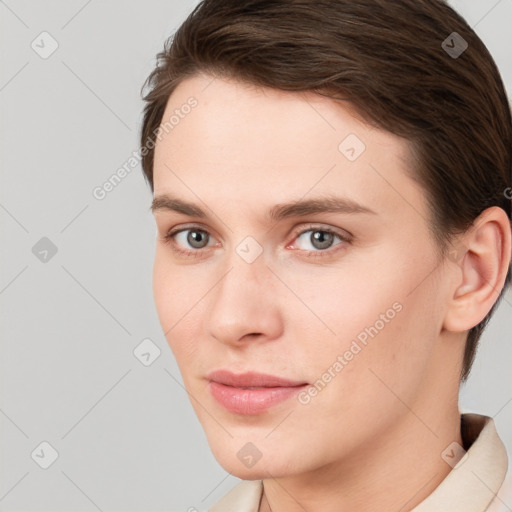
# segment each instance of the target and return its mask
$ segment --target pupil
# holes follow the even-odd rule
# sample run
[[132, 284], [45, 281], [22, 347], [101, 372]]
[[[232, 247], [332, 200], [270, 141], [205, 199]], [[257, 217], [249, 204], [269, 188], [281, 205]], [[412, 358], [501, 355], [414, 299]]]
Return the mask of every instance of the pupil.
[[189, 242], [192, 246], [196, 247], [195, 243], [201, 244], [201, 240], [200, 239], [204, 236], [203, 232], [196, 230], [194, 231], [190, 231], [189, 234], [188, 239], [189, 237]]
[[313, 237], [315, 241], [320, 242], [321, 247], [319, 248], [325, 248], [329, 246], [330, 244], [330, 240], [331, 234], [323, 231], [316, 231], [313, 233]]

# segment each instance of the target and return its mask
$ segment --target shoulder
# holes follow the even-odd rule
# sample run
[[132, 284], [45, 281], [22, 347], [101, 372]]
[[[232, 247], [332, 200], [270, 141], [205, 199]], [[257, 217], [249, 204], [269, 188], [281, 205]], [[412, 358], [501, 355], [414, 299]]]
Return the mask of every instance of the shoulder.
[[494, 499], [490, 504], [486, 512], [509, 512], [512, 508], [512, 471], [509, 467], [508, 473]]

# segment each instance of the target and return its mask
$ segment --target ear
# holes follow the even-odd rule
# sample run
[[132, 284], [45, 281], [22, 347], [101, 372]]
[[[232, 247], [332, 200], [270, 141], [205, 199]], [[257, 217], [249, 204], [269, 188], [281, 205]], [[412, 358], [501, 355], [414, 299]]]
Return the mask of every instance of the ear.
[[447, 309], [443, 326], [446, 330], [456, 332], [467, 331], [482, 321], [486, 316], [498, 298], [504, 284], [511, 260], [511, 226], [510, 221], [505, 211], [498, 207], [492, 207], [485, 210], [475, 221], [470, 229], [461, 237], [459, 242], [449, 254], [448, 258], [454, 265], [458, 264], [457, 276], [454, 282], [453, 294]]

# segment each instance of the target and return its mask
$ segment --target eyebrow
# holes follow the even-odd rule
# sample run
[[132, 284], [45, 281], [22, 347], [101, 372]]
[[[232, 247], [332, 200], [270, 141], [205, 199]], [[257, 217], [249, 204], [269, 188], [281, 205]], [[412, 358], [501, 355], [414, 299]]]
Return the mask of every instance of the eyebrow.
[[[351, 214], [362, 213], [378, 215], [374, 210], [355, 201], [349, 198], [332, 196], [328, 196], [277, 204], [269, 209], [266, 216], [268, 220], [276, 222], [292, 217], [301, 217], [321, 213], [338, 213]], [[208, 218], [208, 214], [198, 206], [194, 204], [166, 194], [162, 194], [154, 197], [150, 208], [153, 214], [158, 211], [174, 211], [190, 217]]]

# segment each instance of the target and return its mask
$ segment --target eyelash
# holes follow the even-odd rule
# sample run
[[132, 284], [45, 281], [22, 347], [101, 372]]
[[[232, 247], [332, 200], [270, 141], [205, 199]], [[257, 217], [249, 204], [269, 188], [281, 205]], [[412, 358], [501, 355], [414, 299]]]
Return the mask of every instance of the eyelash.
[[[208, 247], [194, 250], [188, 250], [180, 248], [177, 246], [174, 240], [175, 236], [180, 233], [186, 231], [192, 231], [196, 230], [205, 233], [211, 236], [208, 231], [198, 226], [190, 226], [188, 227], [169, 231], [162, 239], [164, 243], [169, 245], [174, 252], [182, 255], [196, 257], [201, 257], [204, 250], [208, 249]], [[331, 229], [318, 226], [311, 226], [310, 224], [309, 229], [298, 230], [294, 232], [294, 239], [310, 231], [317, 231], [331, 234], [339, 238], [342, 242], [349, 243], [352, 241], [352, 236], [345, 236]], [[343, 246], [343, 243], [339, 243], [330, 248], [324, 250], [308, 251], [299, 251], [305, 253], [304, 256], [308, 258], [321, 258], [330, 256], [344, 248], [335, 248], [338, 246]]]

